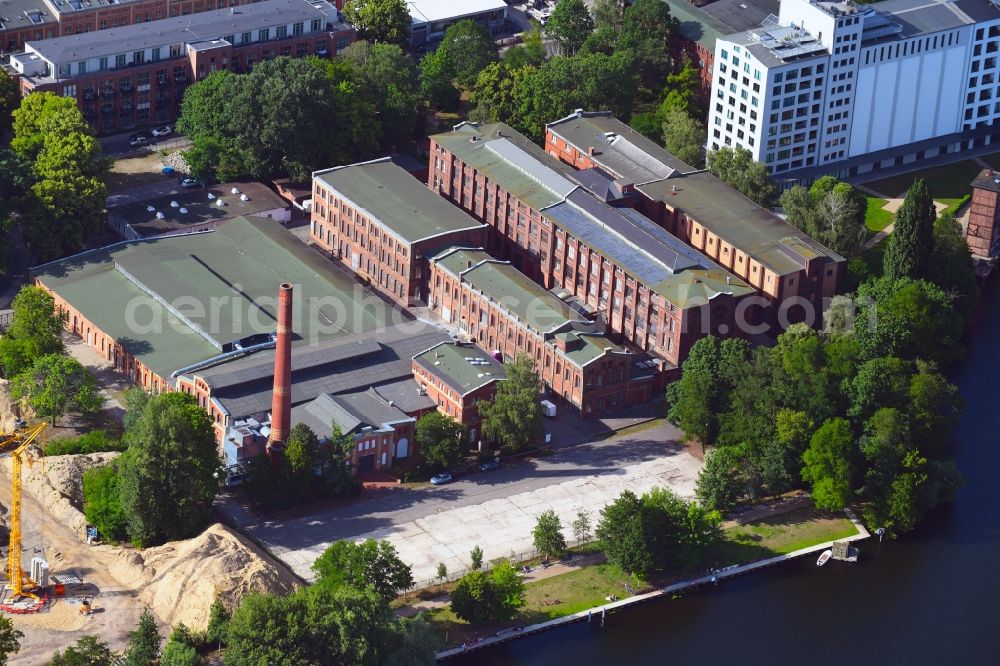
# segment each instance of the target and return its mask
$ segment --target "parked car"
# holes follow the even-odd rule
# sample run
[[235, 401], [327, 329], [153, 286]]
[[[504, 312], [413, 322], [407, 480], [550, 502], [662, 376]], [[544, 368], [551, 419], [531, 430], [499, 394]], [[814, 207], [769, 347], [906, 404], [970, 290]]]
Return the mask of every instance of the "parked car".
[[188, 177], [184, 177], [179, 180], [181, 188], [193, 188], [201, 186], [201, 182], [196, 179]]
[[129, 143], [130, 146], [134, 147], [146, 145], [149, 143], [149, 139], [147, 136], [139, 134], [141, 135], [135, 135], [130, 138]]
[[165, 125], [160, 127], [154, 128], [151, 132], [154, 137], [164, 137], [172, 134], [172, 129], [169, 125]]
[[433, 486], [442, 485], [452, 482], [454, 480], [453, 475], [449, 472], [443, 472], [438, 474], [431, 477], [430, 482]]
[[500, 458], [497, 457], [492, 460], [480, 464], [479, 467], [480, 472], [487, 472], [495, 470], [500, 468], [501, 464]]

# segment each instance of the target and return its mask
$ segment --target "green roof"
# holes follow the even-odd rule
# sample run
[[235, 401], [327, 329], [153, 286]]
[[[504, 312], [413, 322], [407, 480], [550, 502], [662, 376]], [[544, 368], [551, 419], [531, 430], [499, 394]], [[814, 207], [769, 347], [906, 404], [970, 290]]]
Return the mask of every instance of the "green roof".
[[484, 228], [482, 224], [432, 191], [408, 172], [387, 158], [379, 160], [339, 167], [315, 174], [315, 178], [332, 188], [339, 196], [363, 211], [365, 215], [375, 220], [403, 241], [410, 244], [466, 229]]
[[457, 278], [460, 277], [462, 272], [485, 261], [496, 261], [493, 257], [483, 250], [478, 248], [457, 248], [453, 247], [445, 250], [434, 257], [435, 262]]
[[444, 342], [413, 357], [416, 362], [430, 372], [464, 395], [493, 381], [506, 379], [504, 366], [486, 352], [471, 344], [458, 344], [451, 342]]
[[698, 306], [707, 303], [722, 292], [737, 298], [756, 292], [753, 287], [723, 270], [709, 269], [689, 269], [672, 276], [654, 286], [653, 290], [681, 309], [691, 306]]
[[480, 264], [466, 271], [462, 277], [464, 281], [511, 313], [533, 330], [542, 334], [561, 328], [574, 321], [585, 321], [584, 317], [555, 296], [534, 282], [507, 263], [494, 260]]
[[699, 9], [685, 0], [661, 0], [669, 6], [671, 14], [680, 22], [679, 31], [684, 37], [705, 47], [710, 53], [714, 53], [716, 40], [719, 38], [734, 32], [730, 27]]
[[313, 344], [344, 335], [374, 331], [388, 320], [389, 311], [380, 300], [376, 306], [356, 307], [359, 287], [332, 267], [329, 261], [308, 248], [270, 219], [239, 217], [211, 232], [147, 239], [115, 244], [38, 267], [32, 272], [45, 287], [60, 295], [98, 328], [121, 343], [125, 349], [162, 378], [174, 371], [218, 354], [232, 343], [256, 335], [273, 333], [276, 326], [276, 302], [279, 285], [287, 281], [295, 286], [294, 328], [298, 344]]

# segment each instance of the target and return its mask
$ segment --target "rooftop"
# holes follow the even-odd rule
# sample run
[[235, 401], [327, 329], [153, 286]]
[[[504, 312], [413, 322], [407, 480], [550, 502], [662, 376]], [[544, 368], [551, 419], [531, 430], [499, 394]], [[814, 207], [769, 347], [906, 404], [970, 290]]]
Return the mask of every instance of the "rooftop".
[[406, 0], [413, 24], [437, 22], [497, 10], [506, 10], [507, 4], [502, 0], [462, 0], [458, 2], [451, 0]]
[[138, 51], [180, 43], [184, 44], [204, 42], [261, 28], [317, 19], [323, 19], [324, 24], [337, 22], [337, 9], [324, 0], [262, 0], [252, 4], [183, 16], [60, 37], [27, 43], [32, 49], [56, 65], [107, 56]]
[[347, 201], [386, 228], [401, 240], [410, 244], [467, 229], [483, 228], [482, 224], [434, 192], [388, 158], [315, 172], [314, 177], [334, 190], [339, 197]]
[[[864, 8], [864, 26], [866, 34], [870, 31], [869, 23], [879, 24], [877, 15], [882, 14], [902, 27], [902, 31], [894, 35], [885, 35], [901, 38], [908, 38], [943, 31], [978, 22], [1000, 19], [1000, 9], [988, 0], [883, 0]], [[863, 39], [868, 40], [869, 35], [865, 34]]]
[[83, 253], [32, 269], [39, 282], [71, 303], [90, 322], [116, 340], [155, 373], [165, 378], [175, 371], [232, 349], [234, 342], [272, 334], [276, 325], [276, 301], [278, 286], [285, 281], [295, 285], [295, 321], [296, 345], [315, 344], [352, 334], [367, 333], [385, 325], [389, 310], [378, 301], [379, 309], [354, 307], [356, 285], [320, 256], [303, 245], [270, 219], [239, 217], [211, 232], [161, 237], [125, 242]]
[[990, 169], [983, 169], [970, 185], [975, 188], [984, 189], [1000, 193], [1000, 173]]
[[302, 423], [309, 426], [321, 439], [330, 435], [334, 422], [343, 434], [356, 434], [366, 429], [379, 430], [386, 424], [413, 421], [407, 415], [373, 390], [369, 390], [335, 396], [323, 393], [311, 401], [293, 408], [290, 418], [293, 424]]
[[[230, 219], [244, 215], [253, 215], [261, 212], [287, 208], [289, 204], [264, 185], [254, 182], [223, 183], [204, 189], [188, 189], [176, 194], [141, 202], [120, 205], [109, 209], [109, 219], [123, 221], [141, 236], [146, 237], [172, 232], [181, 232], [193, 229], [206, 223]], [[233, 187], [240, 192], [233, 194]], [[158, 213], [163, 215], [162, 219], [158, 217]]]
[[[2, 12], [0, 12], [0, 30], [15, 30], [55, 23], [57, 21], [57, 17], [43, 0], [9, 0], [2, 4]], [[0, 43], [0, 51], [6, 47], [5, 43]]]
[[460, 344], [452, 342], [444, 342], [414, 356], [413, 360], [424, 369], [442, 380], [449, 386], [463, 396], [489, 383], [506, 378], [504, 366], [489, 354], [472, 344]]

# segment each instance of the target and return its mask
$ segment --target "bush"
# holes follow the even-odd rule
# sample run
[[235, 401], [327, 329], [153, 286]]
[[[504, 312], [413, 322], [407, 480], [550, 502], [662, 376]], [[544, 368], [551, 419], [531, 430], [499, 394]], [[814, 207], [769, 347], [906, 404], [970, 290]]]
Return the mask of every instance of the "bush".
[[84, 473], [82, 483], [84, 498], [84, 514], [88, 523], [96, 527], [102, 538], [109, 541], [123, 541], [126, 536], [126, 523], [120, 495], [118, 471], [113, 463], [88, 470]]
[[95, 430], [76, 437], [65, 437], [52, 439], [45, 445], [45, 456], [51, 456], [98, 453], [100, 452], [123, 451], [127, 448], [126, 444], [120, 440], [111, 438], [105, 430]]
[[473, 570], [458, 581], [451, 595], [451, 607], [456, 616], [473, 624], [507, 620], [511, 619], [516, 615], [517, 609], [524, 605], [524, 589], [523, 582], [511, 564], [505, 561], [498, 564], [491, 571]]

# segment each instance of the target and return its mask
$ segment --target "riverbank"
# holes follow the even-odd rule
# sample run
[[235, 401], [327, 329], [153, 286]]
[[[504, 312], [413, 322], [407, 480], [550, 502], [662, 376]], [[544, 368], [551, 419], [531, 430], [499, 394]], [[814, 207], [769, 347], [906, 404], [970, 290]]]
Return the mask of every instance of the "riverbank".
[[701, 585], [717, 583], [733, 576], [825, 550], [836, 541], [856, 541], [869, 537], [868, 533], [856, 518], [818, 511], [799, 502], [787, 502], [782, 513], [769, 512], [763, 516], [747, 516], [736, 524], [727, 524], [724, 540], [706, 558], [704, 574], [696, 577], [667, 576], [648, 584], [591, 555], [584, 566], [561, 564], [565, 572], [525, 584], [525, 604], [514, 621], [500, 625], [473, 627], [455, 617], [444, 594], [424, 606], [426, 616], [434, 629], [450, 647], [439, 652], [438, 659], [444, 659], [564, 625], [584, 621], [602, 621], [604, 615], [638, 603], [676, 594]]

